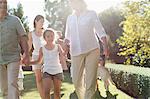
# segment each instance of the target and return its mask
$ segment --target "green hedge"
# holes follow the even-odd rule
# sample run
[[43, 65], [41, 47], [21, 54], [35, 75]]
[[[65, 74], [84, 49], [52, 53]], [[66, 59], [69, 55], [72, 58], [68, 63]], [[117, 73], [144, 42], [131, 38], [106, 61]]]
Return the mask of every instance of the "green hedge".
[[111, 74], [113, 80], [116, 84], [117, 88], [120, 89], [129, 95], [135, 98], [140, 99], [148, 99], [149, 96], [150, 98], [150, 68], [138, 67], [129, 65], [113, 64], [106, 64], [106, 66], [109, 70]]

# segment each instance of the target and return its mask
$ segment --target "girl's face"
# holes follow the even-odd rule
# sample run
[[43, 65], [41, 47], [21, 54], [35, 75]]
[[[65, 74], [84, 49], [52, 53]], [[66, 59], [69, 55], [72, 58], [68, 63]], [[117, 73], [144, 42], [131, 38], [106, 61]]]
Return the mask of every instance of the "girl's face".
[[43, 28], [44, 20], [43, 18], [39, 19], [41, 20], [35, 21], [37, 29], [38, 28]]
[[45, 35], [45, 41], [51, 43], [54, 41], [54, 33], [49, 31], [47, 31]]

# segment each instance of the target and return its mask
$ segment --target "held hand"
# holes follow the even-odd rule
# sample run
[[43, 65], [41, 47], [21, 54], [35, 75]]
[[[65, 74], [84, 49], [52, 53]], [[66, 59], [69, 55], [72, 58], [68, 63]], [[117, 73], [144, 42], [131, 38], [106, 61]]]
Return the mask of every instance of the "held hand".
[[67, 39], [65, 39], [64, 42], [67, 46], [68, 45], [70, 44], [70, 41]]
[[63, 44], [63, 40], [59, 39], [57, 41], [58, 44]]
[[22, 63], [26, 65], [26, 66], [30, 64], [30, 60], [29, 55], [25, 55], [24, 53], [24, 56], [22, 60]]
[[105, 47], [104, 51], [103, 55], [104, 54], [106, 58], [108, 58], [110, 53], [107, 47], [106, 49]]

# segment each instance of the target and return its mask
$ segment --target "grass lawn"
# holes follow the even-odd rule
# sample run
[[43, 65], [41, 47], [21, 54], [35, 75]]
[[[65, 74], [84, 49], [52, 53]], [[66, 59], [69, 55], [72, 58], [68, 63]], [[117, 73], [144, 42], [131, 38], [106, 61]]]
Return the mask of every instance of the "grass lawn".
[[[35, 78], [33, 72], [24, 72], [25, 76], [24, 83], [24, 88], [25, 88], [22, 94], [22, 98], [25, 99], [40, 99], [40, 97], [37, 91], [35, 83]], [[103, 85], [103, 82], [99, 81], [99, 85], [100, 95], [97, 91], [97, 94], [102, 98], [96, 98], [99, 99], [134, 99], [132, 98], [116, 88], [115, 86], [111, 85], [110, 90], [111, 91], [106, 93]], [[62, 89], [61, 87], [62, 93], [62, 98], [60, 99], [76, 99], [75, 96], [76, 95], [72, 92], [74, 92], [74, 88], [72, 83], [71, 80], [69, 73], [63, 73], [65, 74], [65, 78], [62, 84]], [[2, 99], [1, 96], [0, 99]]]

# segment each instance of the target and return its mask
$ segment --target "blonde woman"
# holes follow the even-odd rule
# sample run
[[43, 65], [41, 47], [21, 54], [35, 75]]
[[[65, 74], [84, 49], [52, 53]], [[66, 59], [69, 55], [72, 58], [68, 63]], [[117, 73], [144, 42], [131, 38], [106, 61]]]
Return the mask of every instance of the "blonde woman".
[[[99, 59], [100, 53], [99, 49], [99, 45], [98, 41], [96, 37], [96, 33], [98, 35], [99, 39], [101, 39], [105, 47], [104, 50], [104, 54], [107, 58], [108, 54], [108, 48], [106, 38], [106, 34], [103, 27], [100, 22], [97, 16], [96, 12], [92, 11], [87, 9], [87, 6], [84, 0], [69, 0], [70, 2], [70, 4], [74, 11], [71, 15], [68, 16], [66, 24], [65, 39], [66, 45], [70, 45], [71, 60], [72, 66], [72, 80], [75, 87], [75, 90], [79, 99], [95, 99], [94, 96], [95, 91], [96, 87], [97, 69], [98, 66], [97, 66]], [[85, 76], [84, 75], [85, 72]]]

